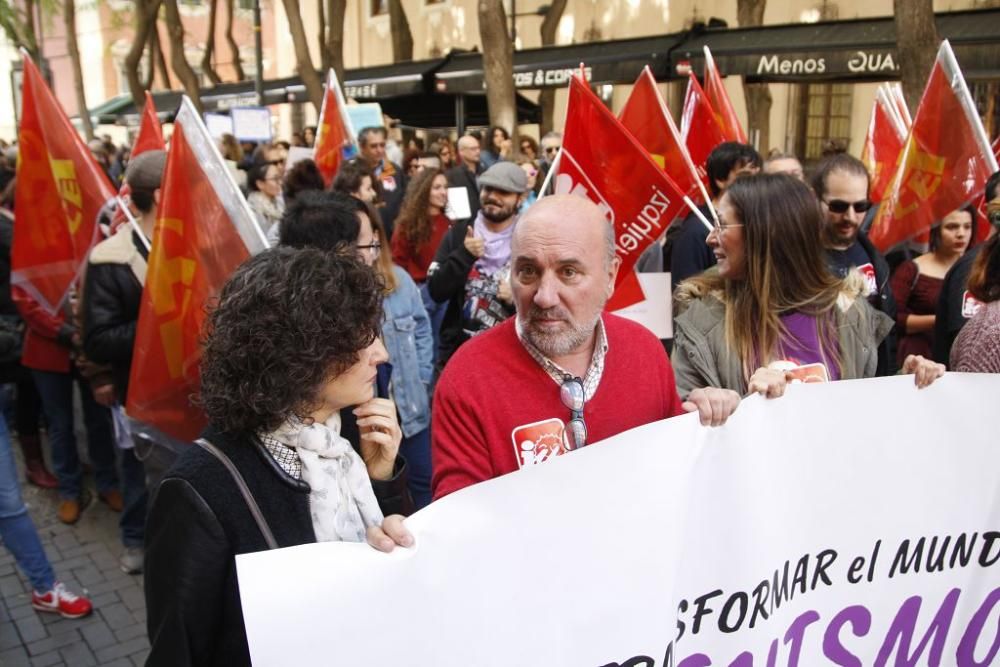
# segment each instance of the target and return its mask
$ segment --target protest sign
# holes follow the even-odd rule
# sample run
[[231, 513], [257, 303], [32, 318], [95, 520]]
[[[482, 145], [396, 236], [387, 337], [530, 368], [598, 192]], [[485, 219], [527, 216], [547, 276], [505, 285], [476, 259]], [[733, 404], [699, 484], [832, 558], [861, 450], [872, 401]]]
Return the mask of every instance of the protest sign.
[[204, 121], [211, 137], [214, 139], [220, 139], [225, 134], [233, 134], [233, 120], [231, 116], [227, 114], [209, 113], [204, 113]]
[[370, 127], [379, 127], [384, 126], [384, 122], [382, 110], [380, 104], [376, 103], [366, 103], [362, 104], [345, 105], [345, 108], [350, 124], [354, 131], [359, 133], [364, 129]]
[[475, 666], [544, 665], [659, 667], [782, 665], [990, 665], [1000, 650], [1000, 538], [996, 474], [1000, 461], [994, 429], [983, 421], [1000, 391], [1000, 376], [949, 374], [927, 389], [916, 390], [912, 376], [790, 386], [784, 399], [748, 398], [723, 428], [701, 427], [695, 414], [658, 422], [445, 497], [407, 520], [417, 544], [385, 556], [362, 544], [323, 543], [236, 557], [250, 652], [255, 665], [318, 664]]
[[243, 107], [231, 109], [232, 131], [235, 138], [242, 141], [271, 142], [273, 134], [270, 110], [265, 107]]
[[637, 278], [641, 286], [645, 299], [640, 302], [616, 311], [616, 315], [629, 319], [643, 325], [659, 338], [664, 340], [673, 338], [672, 325], [672, 300], [671, 277], [669, 272], [662, 273], [636, 273]]

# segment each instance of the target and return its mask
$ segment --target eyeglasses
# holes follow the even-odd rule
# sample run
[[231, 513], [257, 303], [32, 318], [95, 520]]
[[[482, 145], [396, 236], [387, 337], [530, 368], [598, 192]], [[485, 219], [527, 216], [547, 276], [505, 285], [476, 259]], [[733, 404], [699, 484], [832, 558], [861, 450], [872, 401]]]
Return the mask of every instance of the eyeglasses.
[[356, 247], [358, 251], [370, 251], [375, 257], [379, 256], [382, 244], [377, 242], [365, 245], [357, 245]]
[[570, 450], [580, 449], [587, 444], [587, 428], [585, 423], [583, 410], [585, 402], [585, 394], [583, 382], [580, 378], [567, 375], [560, 388], [560, 398], [565, 407], [571, 411], [571, 417], [568, 427], [569, 431], [567, 441], [567, 445]]
[[856, 213], [861, 214], [867, 212], [873, 205], [871, 201], [866, 199], [854, 202], [848, 202], [837, 198], [832, 200], [823, 200], [831, 213], [838, 214], [843, 214], [847, 213], [848, 209], [853, 208]]
[[717, 217], [714, 221], [713, 229], [720, 236], [725, 233], [728, 229], [736, 227], [741, 227], [745, 225], [742, 223], [728, 223], [723, 221], [721, 217]]
[[557, 152], [559, 148], [558, 146], [549, 146], [544, 148], [544, 151], [546, 154], [553, 153]]

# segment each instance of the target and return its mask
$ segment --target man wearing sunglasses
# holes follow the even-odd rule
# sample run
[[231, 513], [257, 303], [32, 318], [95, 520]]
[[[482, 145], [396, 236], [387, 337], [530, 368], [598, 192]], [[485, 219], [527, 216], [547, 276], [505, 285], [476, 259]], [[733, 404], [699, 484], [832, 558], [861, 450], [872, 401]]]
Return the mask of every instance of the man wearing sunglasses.
[[[830, 268], [837, 276], [844, 277], [852, 270], [857, 269], [866, 280], [869, 290], [869, 300], [873, 306], [896, 320], [896, 304], [889, 285], [890, 269], [884, 257], [872, 244], [862, 229], [863, 222], [872, 205], [868, 198], [870, 179], [867, 169], [861, 161], [844, 152], [829, 156], [820, 162], [813, 176], [812, 184], [825, 216], [823, 239]], [[884, 339], [879, 349], [877, 376], [892, 375], [896, 370], [896, 341], [894, 332]]]
[[551, 195], [536, 202], [517, 223], [512, 240], [510, 285], [517, 315], [463, 344], [443, 371], [435, 392], [432, 421], [433, 495], [438, 498], [478, 482], [541, 463], [635, 427], [696, 410], [705, 425], [721, 425], [737, 407], [741, 398], [736, 392], [714, 388], [697, 389], [682, 403], [677, 390], [671, 365], [657, 337], [640, 325], [603, 311], [613, 291], [620, 261], [615, 252], [614, 232], [601, 210], [588, 199], [573, 195]]

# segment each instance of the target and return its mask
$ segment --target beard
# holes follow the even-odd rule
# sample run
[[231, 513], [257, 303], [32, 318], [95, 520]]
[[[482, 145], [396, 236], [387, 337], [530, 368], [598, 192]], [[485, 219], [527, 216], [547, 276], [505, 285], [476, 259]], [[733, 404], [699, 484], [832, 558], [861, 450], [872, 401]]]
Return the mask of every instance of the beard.
[[[506, 207], [503, 203], [492, 199], [487, 199], [481, 202], [481, 212], [484, 218], [492, 222], [499, 223], [504, 222], [513, 216], [515, 212], [516, 204], [510, 207]], [[486, 207], [488, 204], [497, 208], [499, 211], [489, 211]]]
[[[525, 313], [517, 313], [525, 338], [544, 355], [550, 359], [568, 354], [583, 346], [593, 333], [601, 313], [599, 309], [588, 322], [574, 323], [568, 312], [559, 307], [544, 309], [533, 306]], [[540, 319], [561, 320], [565, 326], [557, 331], [548, 331], [535, 324]]]

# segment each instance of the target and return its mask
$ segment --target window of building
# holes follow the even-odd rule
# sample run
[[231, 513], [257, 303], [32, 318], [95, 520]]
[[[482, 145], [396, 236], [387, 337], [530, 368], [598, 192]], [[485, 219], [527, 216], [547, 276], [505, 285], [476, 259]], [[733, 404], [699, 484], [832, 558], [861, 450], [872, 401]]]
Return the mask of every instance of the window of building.
[[822, 157], [823, 150], [833, 144], [841, 145], [846, 148], [850, 141], [851, 112], [852, 104], [852, 84], [821, 83], [804, 85], [801, 97], [799, 121], [800, 132], [796, 144], [796, 153], [808, 161], [814, 161]]
[[388, 15], [388, 0], [369, 0], [370, 14], [372, 16]]

